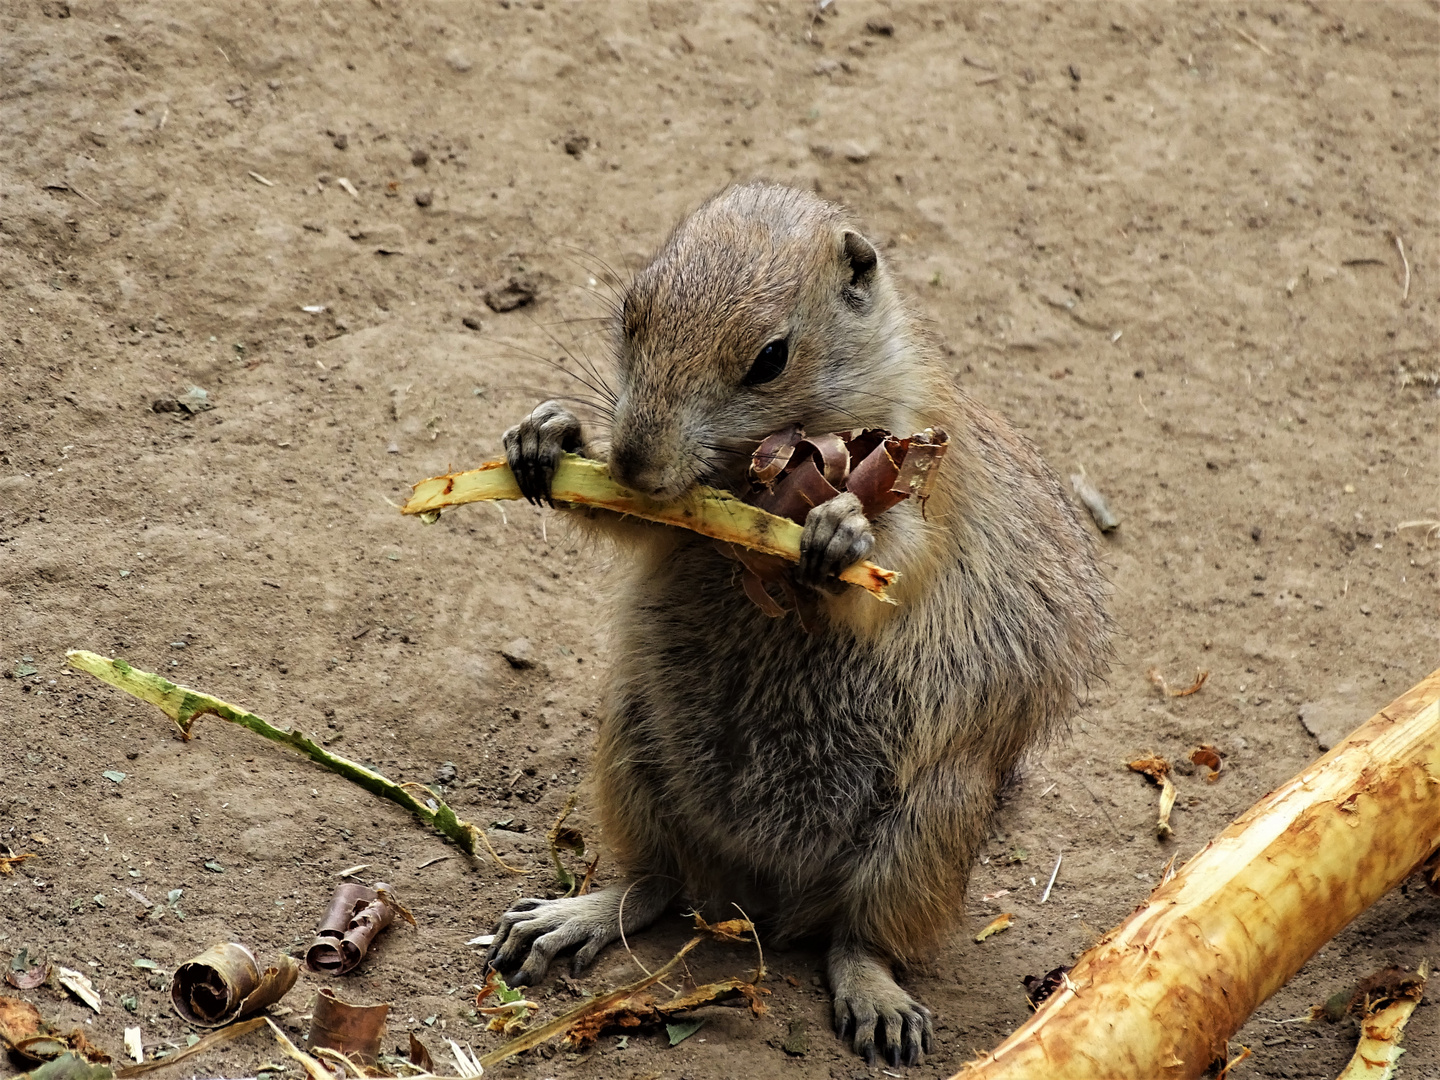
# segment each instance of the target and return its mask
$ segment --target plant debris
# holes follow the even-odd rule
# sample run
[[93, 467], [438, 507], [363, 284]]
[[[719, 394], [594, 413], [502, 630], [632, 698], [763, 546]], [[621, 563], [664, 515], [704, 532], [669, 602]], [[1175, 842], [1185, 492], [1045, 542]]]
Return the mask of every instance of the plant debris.
[[108, 1064], [90, 1064], [79, 1054], [65, 1053], [29, 1072], [13, 1078], [13, 1080], [112, 1080], [115, 1074]]
[[[499, 1032], [512, 1038], [524, 1031], [531, 1012], [539, 1007], [536, 1003], [527, 999], [523, 990], [510, 987], [497, 971], [492, 968], [488, 970], [485, 984], [477, 988], [475, 1003], [477, 1012], [490, 1018], [487, 1024], [487, 1030]], [[500, 1004], [482, 1008], [482, 1003], [493, 993]]]
[[23, 990], [33, 989], [43, 984], [50, 976], [50, 965], [42, 960], [31, 962], [27, 948], [23, 948], [13, 955], [8, 969], [5, 974], [5, 981], [15, 988]]
[[114, 660], [83, 650], [72, 650], [66, 653], [69, 664], [160, 708], [175, 722], [185, 740], [189, 740], [191, 727], [200, 715], [212, 714], [275, 741], [287, 744], [371, 792], [403, 806], [473, 856], [478, 841], [504, 870], [519, 874], [525, 872], [503, 862], [483, 834], [469, 822], [459, 819], [451, 807], [427, 790], [423, 800], [415, 798], [406, 785], [396, 784], [375, 771], [329, 751], [296, 730], [278, 729], [259, 717], [206, 694], [174, 684], [160, 676], [137, 669], [122, 660]]
[[[944, 430], [932, 428], [903, 439], [880, 428], [809, 436], [796, 424], [763, 439], [753, 454], [749, 471], [750, 488], [740, 494], [744, 501], [802, 526], [811, 509], [846, 492], [856, 496], [866, 517], [873, 520], [909, 497], [924, 505], [930, 493], [950, 439]], [[794, 609], [807, 629], [813, 624], [810, 599], [794, 580], [789, 564], [776, 558], [756, 555], [722, 542], [720, 550], [743, 565], [742, 584], [748, 598], [772, 618]]]
[[745, 941], [744, 934], [755, 934], [750, 920], [738, 919], [709, 924], [696, 914], [696, 926], [704, 932], [692, 938], [666, 964], [644, 978], [591, 999], [478, 1059], [481, 1066], [492, 1066], [563, 1034], [566, 1049], [579, 1050], [592, 1044], [604, 1032], [618, 1028], [626, 1030], [669, 1022], [691, 1009], [742, 996], [756, 1017], [768, 1011], [760, 996], [769, 992], [755, 985], [764, 977], [763, 956], [751, 979], [733, 978], [702, 986], [662, 1004], [656, 1002], [644, 992], [673, 972], [688, 953], [708, 938], [734, 943]]
[[82, 973], [56, 964], [53, 968], [53, 973], [59, 984], [98, 1013], [101, 1009], [101, 998], [95, 990], [90, 979]]
[[1423, 995], [1428, 972], [1423, 960], [1416, 973], [1391, 968], [1368, 977], [1357, 988], [1351, 1005], [1361, 1011], [1361, 1034], [1352, 1059], [1337, 1080], [1387, 1080], [1394, 1075], [1396, 1062], [1405, 1051], [1399, 1044], [1404, 1027]]
[[1105, 498], [1088, 478], [1082, 468], [1080, 473], [1070, 475], [1071, 488], [1085, 507], [1101, 532], [1107, 534], [1118, 528], [1120, 521], [1109, 506]]
[[576, 804], [579, 795], [572, 791], [547, 834], [548, 848], [559, 884], [566, 888], [566, 896], [576, 895], [583, 891], [582, 884], [588, 885], [589, 873], [581, 880], [564, 867], [560, 857], [560, 849], [563, 848], [582, 858], [585, 853], [585, 844], [582, 833], [576, 828], [564, 826], [564, 822]]
[[1005, 913], [996, 917], [988, 924], [974, 937], [974, 941], [979, 943], [996, 934], [1003, 932], [1011, 926], [1014, 918], [1013, 913]]
[[1224, 766], [1225, 755], [1211, 744], [1201, 744], [1190, 751], [1189, 760], [1194, 764], [1201, 766], [1210, 770], [1205, 778], [1207, 782], [1212, 783], [1216, 782], [1220, 776]]
[[[338, 886], [317, 930], [316, 937], [305, 956], [306, 967], [313, 972], [336, 975], [345, 974], [359, 964], [377, 935], [391, 923], [397, 914], [404, 911], [389, 893], [389, 886], [379, 882], [373, 889], [360, 884], [347, 882]], [[409, 913], [405, 912], [402, 917], [409, 918]]]
[[0, 842], [0, 874], [9, 875], [13, 873], [14, 866], [26, 860], [37, 858], [36, 854], [32, 852], [21, 853], [17, 854], [6, 844]]
[[322, 988], [316, 998], [306, 1047], [310, 1050], [325, 1048], [353, 1057], [367, 1065], [374, 1065], [377, 1061], [386, 1021], [391, 1004], [385, 1003], [368, 1006], [353, 1005], [338, 998], [330, 988]]
[[1172, 765], [1165, 759], [1158, 756], [1151, 756], [1126, 763], [1129, 769], [1143, 774], [1160, 786], [1161, 791], [1156, 832], [1157, 838], [1164, 839], [1173, 835], [1173, 830], [1168, 820], [1176, 798], [1176, 789], [1171, 777]]
[[425, 1045], [412, 1031], [409, 1035], [409, 1048], [408, 1059], [411, 1064], [427, 1073], [434, 1073], [435, 1067], [433, 1058], [429, 1050]]
[[215, 944], [175, 970], [170, 989], [172, 1004], [178, 1014], [189, 1023], [204, 1027], [221, 1027], [279, 1001], [294, 985], [300, 969], [294, 959], [284, 954], [262, 972], [252, 952], [239, 943]]
[[1065, 984], [1069, 968], [1061, 966], [1053, 969], [1043, 976], [1026, 976], [1022, 980], [1030, 1006], [1035, 1009]]
[[1208, 670], [1198, 670], [1194, 682], [1186, 688], [1172, 688], [1157, 667], [1150, 667], [1146, 673], [1148, 680], [1159, 689], [1165, 697], [1183, 697], [1192, 695], [1198, 692], [1205, 683], [1210, 673]]
[[104, 1050], [89, 1041], [82, 1027], [75, 1027], [67, 1036], [46, 1022], [34, 1005], [21, 999], [0, 996], [0, 1046], [12, 1052], [22, 1059], [32, 1062], [52, 1061], [66, 1054], [77, 1054], [91, 1062], [107, 1064], [112, 1060]]

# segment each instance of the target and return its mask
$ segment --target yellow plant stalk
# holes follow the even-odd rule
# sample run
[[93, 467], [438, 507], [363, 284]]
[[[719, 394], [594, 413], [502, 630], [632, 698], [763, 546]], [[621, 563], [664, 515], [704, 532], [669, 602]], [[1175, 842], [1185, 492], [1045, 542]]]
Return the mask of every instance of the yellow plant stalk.
[[1272, 792], [1226, 828], [1126, 920], [1078, 959], [1063, 986], [993, 1052], [968, 1064], [953, 1080], [1120, 1078], [1195, 1078], [1224, 1054], [1227, 1041], [1255, 1009], [1357, 915], [1406, 878], [1440, 845], [1440, 674], [1439, 669], [1366, 722], [1324, 757]]
[[[610, 478], [604, 463], [566, 453], [556, 469], [551, 490], [556, 502], [604, 509], [650, 521], [685, 528], [720, 541], [736, 544], [794, 562], [799, 560], [802, 527], [791, 520], [774, 515], [722, 491], [702, 486], [678, 499], [664, 502], [623, 487]], [[521, 494], [507, 463], [495, 460], [472, 470], [430, 478], [417, 483], [401, 512], [431, 520], [445, 507], [476, 501], [521, 499]], [[843, 570], [840, 580], [864, 588], [883, 601], [892, 603], [885, 590], [900, 574], [863, 560]]]

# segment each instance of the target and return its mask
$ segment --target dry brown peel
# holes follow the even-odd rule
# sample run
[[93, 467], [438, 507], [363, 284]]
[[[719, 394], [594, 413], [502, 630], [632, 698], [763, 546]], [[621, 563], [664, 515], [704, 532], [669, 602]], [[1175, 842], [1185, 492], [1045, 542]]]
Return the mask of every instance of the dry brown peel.
[[398, 905], [392, 902], [387, 884], [379, 883], [373, 889], [359, 884], [346, 882], [338, 887], [321, 921], [315, 940], [307, 951], [305, 959], [306, 965], [312, 972], [337, 975], [345, 974], [359, 964], [378, 934], [394, 920]]
[[9, 875], [13, 873], [13, 868], [21, 862], [39, 857], [34, 853], [30, 852], [13, 854], [7, 846], [0, 854], [0, 874]]
[[354, 1005], [339, 999], [331, 988], [322, 988], [317, 995], [306, 1043], [307, 1050], [328, 1049], [357, 1059], [367, 1065], [374, 1065], [377, 1060], [388, 1014], [392, 1004], [385, 1003], [369, 1006]]
[[1172, 765], [1165, 759], [1158, 756], [1151, 756], [1126, 763], [1129, 768], [1146, 776], [1160, 786], [1161, 790], [1156, 832], [1157, 837], [1163, 839], [1170, 837], [1174, 833], [1169, 821], [1176, 797], [1176, 789], [1171, 777]]
[[221, 943], [213, 946], [178, 968], [172, 977], [171, 1000], [176, 1012], [189, 1023], [205, 1027], [221, 1027], [279, 1001], [293, 986], [298, 976], [299, 966], [290, 956], [281, 954], [273, 965], [262, 971], [251, 950], [238, 943]]
[[996, 917], [988, 924], [974, 937], [974, 941], [978, 943], [983, 942], [988, 938], [1009, 928], [1012, 924], [1014, 917], [1013, 913], [1005, 913]]
[[1225, 755], [1211, 744], [1202, 744], [1192, 749], [1189, 755], [1189, 759], [1192, 763], [1210, 770], [1205, 778], [1207, 782], [1212, 783], [1216, 782], [1220, 776], [1224, 766]]
[[1148, 680], [1159, 689], [1164, 696], [1175, 698], [1189, 696], [1198, 692], [1205, 683], [1210, 673], [1208, 670], [1198, 670], [1195, 679], [1189, 686], [1182, 688], [1172, 688], [1157, 667], [1150, 667], [1146, 673]]

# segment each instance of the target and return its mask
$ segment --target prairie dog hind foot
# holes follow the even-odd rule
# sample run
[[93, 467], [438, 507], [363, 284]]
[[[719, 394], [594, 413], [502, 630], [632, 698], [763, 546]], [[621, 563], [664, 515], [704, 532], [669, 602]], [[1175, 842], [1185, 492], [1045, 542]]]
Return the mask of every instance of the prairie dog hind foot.
[[918, 1064], [922, 1053], [932, 1053], [933, 1027], [930, 1011], [918, 1003], [896, 984], [889, 966], [863, 947], [852, 943], [837, 943], [831, 946], [827, 959], [828, 973], [834, 999], [833, 1014], [835, 1031], [842, 1041], [851, 1041], [854, 1052], [862, 1056], [869, 1065], [876, 1064], [877, 1052], [892, 1066]]

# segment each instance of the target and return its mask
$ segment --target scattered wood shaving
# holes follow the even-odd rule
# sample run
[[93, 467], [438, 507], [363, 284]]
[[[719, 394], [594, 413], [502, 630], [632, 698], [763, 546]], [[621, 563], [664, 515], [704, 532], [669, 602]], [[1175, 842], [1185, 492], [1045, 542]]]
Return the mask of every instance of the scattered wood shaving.
[[1147, 679], [1160, 690], [1165, 697], [1183, 697], [1192, 695], [1198, 692], [1208, 679], [1210, 671], [1197, 669], [1197, 673], [1194, 681], [1190, 686], [1183, 688], [1172, 688], [1157, 667], [1151, 667], [1146, 671]]
[[1063, 857], [1063, 850], [1057, 854], [1057, 859], [1046, 887], [1040, 901], [1042, 904], [1048, 901], [1059, 871]]
[[[1428, 973], [1426, 964], [1422, 961], [1415, 975], [1396, 971], [1397, 978], [1390, 980], [1390, 985], [1364, 993], [1364, 1011], [1361, 1023], [1361, 1034], [1352, 1059], [1337, 1080], [1387, 1080], [1394, 1075], [1395, 1064], [1405, 1051], [1399, 1045], [1405, 1024], [1422, 998]], [[1392, 974], [1384, 971], [1380, 976]]]
[[339, 177], [336, 182], [339, 186], [355, 199], [359, 200], [359, 193], [349, 179], [345, 177]]
[[1003, 932], [1011, 926], [1014, 918], [1013, 913], [1005, 913], [996, 917], [988, 924], [974, 937], [974, 941], [979, 943], [996, 934]]
[[[118, 1070], [115, 1076], [121, 1080], [145, 1074], [155, 1070], [175, 1064], [262, 1027], [268, 1020], [264, 1017], [253, 1017], [213, 1031], [192, 1045], [181, 1049], [165, 1057]], [[335, 1080], [332, 1076], [326, 1080]]]
[[266, 186], [272, 187], [276, 186], [273, 182], [256, 172], [252, 170], [247, 172], [251, 178]]
[[137, 1063], [143, 1063], [144, 1059], [143, 1045], [140, 1027], [125, 1027], [123, 1033], [123, 1040], [126, 1052]]
[[1410, 266], [1405, 251], [1402, 238], [1397, 234], [1393, 234], [1393, 239], [1401, 259], [1404, 273], [1402, 304], [1407, 303], [1410, 290], [1411, 276]]

